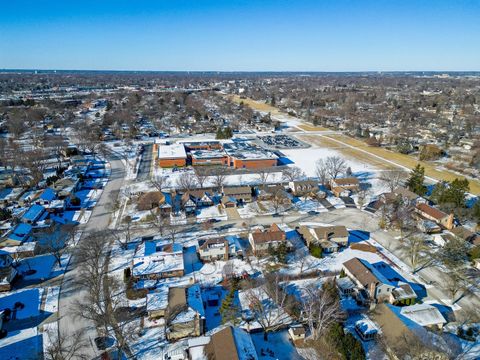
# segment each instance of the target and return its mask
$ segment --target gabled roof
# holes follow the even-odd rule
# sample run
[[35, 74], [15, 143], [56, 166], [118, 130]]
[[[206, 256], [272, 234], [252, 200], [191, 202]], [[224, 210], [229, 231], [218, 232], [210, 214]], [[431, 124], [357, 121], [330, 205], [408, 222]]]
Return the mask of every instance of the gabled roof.
[[212, 335], [210, 343], [206, 345], [205, 350], [208, 358], [219, 360], [257, 360], [258, 357], [250, 335], [241, 329], [228, 326], [216, 332]]
[[220, 237], [216, 238], [206, 239], [199, 240], [199, 248], [202, 249], [208, 248], [209, 246], [214, 245], [222, 245], [222, 244], [226, 246], [228, 244], [228, 240], [224, 237]]
[[236, 186], [232, 187], [223, 187], [223, 191], [224, 195], [232, 195], [243, 194], [247, 194], [251, 195], [251, 187], [247, 186]]
[[439, 310], [435, 307], [431, 305], [423, 303], [425, 304], [417, 304], [405, 307], [400, 310], [400, 314], [405, 317], [414, 322], [422, 326], [429, 326], [443, 324], [447, 322]]
[[338, 178], [333, 180], [336, 184], [340, 186], [345, 185], [352, 185], [350, 184], [358, 185], [359, 183], [358, 179], [355, 177], [348, 177], [344, 178]]
[[368, 287], [371, 284], [383, 283], [384, 284], [390, 285], [390, 282], [366, 261], [358, 258], [353, 258], [343, 263], [343, 265], [364, 287]]
[[28, 209], [22, 217], [22, 220], [27, 221], [36, 221], [42, 215], [45, 210], [46, 209], [42, 206], [37, 204], [34, 204]]
[[402, 195], [400, 196], [405, 197], [409, 200], [412, 201], [418, 199], [419, 197], [418, 195], [406, 188], [400, 186], [395, 189], [394, 188], [393, 194], [398, 195]]
[[345, 226], [328, 226], [324, 227], [316, 227], [312, 229], [319, 240], [327, 240], [331, 238], [346, 237], [349, 235], [347, 230]]
[[441, 220], [448, 216], [447, 214], [440, 210], [423, 203], [417, 205], [417, 209], [423, 213], [424, 213], [438, 220]]
[[251, 235], [254, 243], [264, 243], [276, 241], [284, 241], [286, 237], [285, 232], [279, 228], [277, 224], [273, 223], [269, 228], [263, 231], [260, 229], [258, 229], [252, 232]]

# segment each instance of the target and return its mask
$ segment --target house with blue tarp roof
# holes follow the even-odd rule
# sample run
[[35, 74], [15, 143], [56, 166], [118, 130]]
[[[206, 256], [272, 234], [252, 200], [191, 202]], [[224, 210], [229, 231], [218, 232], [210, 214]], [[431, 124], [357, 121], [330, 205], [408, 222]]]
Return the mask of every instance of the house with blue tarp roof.
[[14, 246], [22, 244], [22, 243], [27, 242], [31, 239], [32, 227], [30, 224], [24, 223], [20, 223], [8, 234], [7, 239], [3, 242], [2, 243], [3, 246]]
[[41, 219], [44, 214], [45, 214], [46, 210], [42, 205], [34, 204], [24, 213], [21, 219], [22, 222], [29, 224], [33, 224]]
[[54, 200], [56, 199], [56, 195], [55, 191], [51, 188], [46, 188], [40, 195], [37, 200], [36, 203], [41, 205], [45, 205], [49, 204]]

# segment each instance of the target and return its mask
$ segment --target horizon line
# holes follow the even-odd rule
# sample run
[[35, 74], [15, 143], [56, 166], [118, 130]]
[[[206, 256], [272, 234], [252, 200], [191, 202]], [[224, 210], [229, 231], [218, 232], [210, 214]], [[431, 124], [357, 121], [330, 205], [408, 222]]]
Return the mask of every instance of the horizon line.
[[322, 73], [326, 74], [337, 73], [374, 73], [378, 74], [385, 73], [454, 73], [480, 73], [480, 70], [332, 70], [328, 71], [322, 70], [146, 70], [124, 69], [76, 69], [34, 68], [24, 68], [20, 69], [12, 68], [0, 68], [0, 72], [33, 72], [37, 71], [44, 72], [126, 72], [149, 73], [227, 73], [279, 73], [277, 74], [286, 73]]

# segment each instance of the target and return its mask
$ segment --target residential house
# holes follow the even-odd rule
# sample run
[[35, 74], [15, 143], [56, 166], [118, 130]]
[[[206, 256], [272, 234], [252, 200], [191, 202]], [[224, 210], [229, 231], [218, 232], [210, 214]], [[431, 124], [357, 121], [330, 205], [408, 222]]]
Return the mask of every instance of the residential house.
[[447, 214], [440, 210], [428, 205], [424, 203], [421, 203], [416, 206], [415, 210], [418, 215], [425, 219], [433, 221], [442, 227], [448, 230], [453, 229], [454, 225], [454, 217], [453, 213], [451, 214]]
[[44, 205], [44, 206], [48, 205], [56, 199], [56, 192], [51, 188], [47, 188], [34, 200], [36, 204], [40, 205]]
[[458, 238], [459, 238], [474, 245], [480, 245], [480, 235], [470, 230], [463, 226], [459, 226], [454, 228], [449, 231]]
[[154, 292], [149, 292], [146, 297], [146, 309], [149, 319], [155, 319], [159, 318], [164, 317], [168, 306], [168, 301], [169, 285], [162, 285], [157, 287]]
[[17, 274], [17, 270], [13, 266], [14, 260], [10, 254], [0, 250], [0, 292], [6, 291], [10, 291], [12, 287], [12, 284]]
[[309, 180], [306, 180], [302, 181], [293, 181], [289, 182], [289, 187], [292, 191], [295, 196], [303, 196], [311, 194], [315, 194], [318, 190], [319, 189], [318, 184], [316, 181]]
[[250, 334], [239, 328], [230, 326], [227, 326], [212, 334], [210, 342], [205, 346], [204, 351], [206, 358], [214, 360], [257, 360], [258, 356]]
[[250, 186], [223, 186], [223, 195], [231, 198], [235, 198], [238, 202], [243, 203], [247, 203], [252, 201], [253, 199], [252, 194], [252, 190]]
[[22, 244], [31, 240], [31, 236], [33, 228], [31, 224], [25, 223], [21, 223], [16, 225], [14, 229], [7, 235], [6, 239], [0, 240], [0, 246], [17, 246]]
[[228, 240], [224, 237], [218, 237], [220, 238], [205, 239], [199, 240], [199, 258], [203, 261], [228, 260], [229, 256], [229, 244]]
[[70, 177], [66, 177], [56, 181], [52, 187], [55, 191], [57, 194], [58, 198], [63, 199], [64, 199], [74, 194], [74, 193], [77, 189], [79, 184], [79, 182], [77, 178]]
[[0, 205], [5, 206], [17, 201], [21, 196], [24, 192], [24, 188], [5, 188], [0, 190]]
[[345, 178], [330, 179], [330, 188], [334, 195], [338, 197], [349, 196], [351, 192], [355, 192], [360, 189], [359, 180], [355, 177], [349, 177]]
[[190, 191], [190, 195], [193, 197], [197, 207], [203, 207], [210, 206], [214, 205], [214, 195], [210, 192], [202, 190], [193, 190], [195, 191]]
[[205, 312], [201, 295], [201, 291], [199, 285], [193, 285], [188, 288], [178, 287], [170, 287], [168, 294], [168, 305], [165, 313], [166, 337], [168, 341], [173, 341], [187, 337], [199, 336], [204, 333], [205, 325]]
[[132, 261], [132, 277], [137, 280], [158, 279], [183, 276], [184, 274], [183, 248], [181, 244], [172, 243], [168, 241], [146, 241], [140, 244]]
[[221, 203], [224, 208], [235, 208], [237, 205], [237, 199], [234, 197], [227, 196], [223, 196], [221, 199]]
[[298, 324], [296, 325], [291, 325], [288, 330], [288, 334], [289, 334], [292, 341], [304, 340], [306, 335], [306, 333], [305, 329], [303, 325]]
[[297, 231], [302, 237], [308, 246], [312, 244], [319, 245], [321, 246], [324, 252], [329, 253], [337, 252], [340, 247], [346, 247], [348, 244], [348, 238], [349, 234], [345, 226], [310, 227], [301, 225]]
[[187, 214], [194, 214], [196, 210], [197, 206], [196, 202], [196, 198], [189, 193], [190, 192], [185, 192], [181, 197], [181, 207], [185, 212]]
[[[419, 324], [412, 320], [406, 315], [411, 311], [407, 309], [412, 306], [404, 307], [398, 307], [387, 304], [379, 304], [375, 309], [371, 316], [373, 321], [380, 327], [386, 350], [388, 356], [397, 359], [403, 359], [412, 347], [415, 346], [416, 358], [421, 359], [432, 359], [447, 360], [449, 357], [445, 354], [431, 349], [431, 344], [438, 341], [433, 333], [429, 332]], [[405, 308], [404, 315], [400, 312]]]
[[356, 285], [359, 291], [355, 293], [362, 301], [362, 291], [366, 292], [370, 300], [377, 302], [387, 301], [393, 304], [399, 304], [406, 305], [414, 303], [417, 299], [417, 295], [410, 285], [396, 272], [389, 266], [383, 262], [372, 264], [365, 260], [357, 258], [353, 258], [343, 263], [343, 271]]
[[389, 299], [392, 291], [395, 287], [381, 274], [366, 261], [358, 258], [354, 258], [343, 263], [343, 270], [348, 277], [361, 289], [366, 291], [370, 299], [380, 302]]
[[284, 231], [279, 228], [277, 224], [273, 223], [269, 228], [265, 230], [257, 229], [253, 231], [249, 234], [249, 242], [253, 252], [255, 255], [259, 255], [266, 254], [270, 247], [275, 248], [281, 244], [286, 242], [286, 235]]
[[398, 198], [402, 199], [402, 200], [404, 204], [408, 204], [412, 206], [415, 206], [421, 203], [426, 203], [426, 200], [408, 189], [404, 187], [398, 186], [400, 187], [395, 188], [393, 192], [394, 195]]
[[24, 223], [30, 224], [32, 225], [43, 219], [47, 215], [46, 210], [42, 205], [34, 204], [25, 212], [21, 218], [21, 221]]

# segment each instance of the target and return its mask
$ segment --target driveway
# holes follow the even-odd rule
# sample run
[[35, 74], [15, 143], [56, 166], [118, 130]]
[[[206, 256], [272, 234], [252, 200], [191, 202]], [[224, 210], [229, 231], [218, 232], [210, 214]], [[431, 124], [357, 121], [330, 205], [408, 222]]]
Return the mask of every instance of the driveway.
[[[86, 356], [90, 359], [100, 355], [96, 349], [93, 341], [97, 334], [94, 324], [87, 320], [74, 317], [74, 300], [83, 300], [86, 296], [86, 290], [75, 284], [76, 280], [79, 275], [79, 270], [74, 255], [71, 260], [66, 273], [64, 276], [59, 297], [59, 332], [62, 336], [73, 334], [77, 331], [81, 330], [85, 330], [85, 338], [93, 345], [84, 350]], [[110, 194], [119, 191], [123, 183], [125, 176], [125, 171], [124, 166], [119, 157], [114, 154], [110, 154], [108, 160], [111, 166], [111, 174], [108, 182], [97, 204], [93, 210], [92, 214], [88, 222], [84, 225], [79, 226], [79, 230], [83, 231], [82, 237], [79, 242], [89, 233], [106, 229], [109, 224], [111, 212], [109, 206], [111, 201]]]

